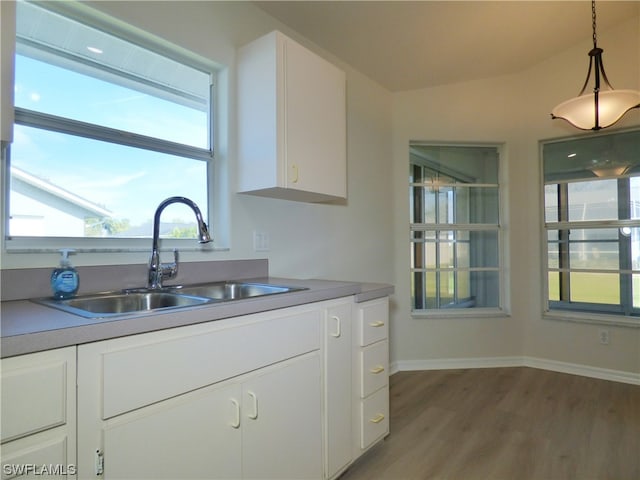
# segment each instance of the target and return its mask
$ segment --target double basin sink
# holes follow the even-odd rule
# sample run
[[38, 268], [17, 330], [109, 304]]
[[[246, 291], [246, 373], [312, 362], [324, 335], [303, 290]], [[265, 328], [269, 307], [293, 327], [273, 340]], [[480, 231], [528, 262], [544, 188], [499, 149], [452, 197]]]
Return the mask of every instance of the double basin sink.
[[99, 318], [187, 307], [219, 302], [225, 302], [304, 290], [307, 288], [284, 286], [264, 283], [244, 282], [219, 282], [215, 283], [164, 287], [160, 289], [135, 289], [81, 296], [63, 300], [48, 298], [35, 300], [41, 304], [88, 318]]

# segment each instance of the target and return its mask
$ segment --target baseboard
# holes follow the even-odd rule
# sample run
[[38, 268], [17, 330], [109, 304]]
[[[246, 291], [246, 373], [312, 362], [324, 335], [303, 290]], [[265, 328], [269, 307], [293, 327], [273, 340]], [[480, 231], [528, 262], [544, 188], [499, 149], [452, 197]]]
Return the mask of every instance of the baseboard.
[[636, 373], [609, 369], [531, 357], [515, 357], [486, 357], [415, 360], [391, 362], [390, 369], [391, 374], [401, 371], [454, 369], [483, 368], [514, 367], [523, 366], [601, 379], [636, 385], [640, 385], [640, 373]]
[[608, 369], [585, 365], [562, 362], [532, 357], [523, 357], [523, 366], [548, 370], [564, 373], [572, 374], [624, 383], [640, 385], [640, 373], [636, 373], [624, 371]]

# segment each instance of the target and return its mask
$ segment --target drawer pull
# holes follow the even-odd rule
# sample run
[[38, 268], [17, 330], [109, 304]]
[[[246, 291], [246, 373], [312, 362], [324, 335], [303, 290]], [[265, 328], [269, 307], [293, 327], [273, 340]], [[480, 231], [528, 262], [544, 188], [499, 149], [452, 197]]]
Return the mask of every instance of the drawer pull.
[[385, 371], [385, 369], [383, 366], [379, 365], [370, 369], [370, 373], [377, 374], [381, 373]]
[[240, 407], [239, 402], [235, 399], [231, 398], [230, 400], [231, 402], [234, 407], [235, 414], [234, 419], [231, 423], [230, 426], [235, 429], [238, 429], [240, 426]]
[[386, 324], [382, 321], [375, 321], [368, 324], [372, 327], [381, 327], [385, 325]]
[[381, 413], [380, 413], [375, 416], [375, 417], [370, 419], [369, 421], [372, 423], [378, 424], [379, 423], [383, 420], [385, 419], [385, 415]]

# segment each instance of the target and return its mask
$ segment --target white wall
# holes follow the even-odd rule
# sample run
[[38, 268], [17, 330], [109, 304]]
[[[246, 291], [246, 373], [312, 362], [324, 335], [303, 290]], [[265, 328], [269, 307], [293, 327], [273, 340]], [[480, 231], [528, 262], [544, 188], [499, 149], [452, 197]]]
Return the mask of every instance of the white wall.
[[[538, 140], [580, 134], [563, 121], [549, 119], [550, 109], [561, 101], [577, 95], [586, 74], [591, 39], [585, 39], [583, 43], [523, 72], [510, 76], [393, 94], [393, 147], [395, 274], [398, 310], [392, 325], [392, 359], [402, 368], [424, 368], [443, 364], [443, 359], [451, 360], [451, 364], [498, 363], [497, 357], [529, 357], [619, 371], [640, 373], [640, 330], [628, 328], [611, 328], [611, 345], [599, 346], [598, 325], [542, 319], [541, 196], [538, 147]], [[509, 249], [507, 270], [511, 305], [511, 316], [493, 318], [415, 319], [411, 317], [409, 305], [407, 185], [408, 165], [408, 145], [410, 140], [484, 142], [505, 142], [507, 206], [506, 223]], [[599, 44], [604, 50], [604, 61], [609, 78], [614, 87], [640, 89], [640, 20], [635, 18], [610, 31], [599, 32]], [[640, 124], [640, 110], [634, 110], [619, 123], [620, 127]]]

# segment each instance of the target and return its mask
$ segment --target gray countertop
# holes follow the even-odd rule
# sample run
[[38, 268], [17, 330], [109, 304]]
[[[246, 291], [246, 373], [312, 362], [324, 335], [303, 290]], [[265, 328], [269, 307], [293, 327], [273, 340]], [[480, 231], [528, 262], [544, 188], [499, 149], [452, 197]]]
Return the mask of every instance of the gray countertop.
[[1, 332], [0, 354], [2, 358], [141, 333], [233, 317], [353, 295], [357, 303], [391, 295], [394, 290], [391, 285], [323, 280], [302, 280], [265, 277], [251, 280], [295, 287], [304, 287], [306, 290], [226, 302], [215, 303], [180, 309], [97, 319], [85, 318], [25, 300], [4, 301], [0, 304], [1, 316]]

